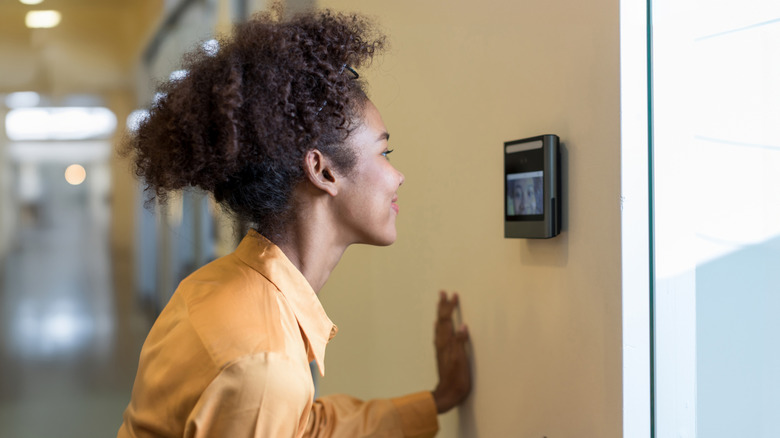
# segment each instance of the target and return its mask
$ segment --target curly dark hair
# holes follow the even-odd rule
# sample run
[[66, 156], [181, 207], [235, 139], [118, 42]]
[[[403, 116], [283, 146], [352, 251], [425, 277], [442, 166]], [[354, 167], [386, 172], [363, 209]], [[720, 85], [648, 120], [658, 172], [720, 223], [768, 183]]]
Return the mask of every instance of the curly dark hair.
[[322, 11], [310, 11], [285, 20], [279, 7], [235, 26], [232, 36], [220, 40], [217, 54], [201, 48], [185, 55], [183, 65], [188, 73], [184, 78], [163, 83], [159, 88], [161, 98], [151, 106], [149, 114], [136, 131], [125, 139], [123, 150], [133, 161], [135, 172], [146, 184], [147, 202], [156, 199], [164, 203], [170, 192], [193, 186], [212, 193], [215, 199], [239, 219], [250, 223], [269, 238], [275, 236], [289, 217], [292, 190], [303, 178], [303, 157], [308, 150], [318, 149], [331, 159], [339, 170], [348, 173], [355, 163], [354, 152], [343, 143], [353, 129], [367, 99], [364, 83], [355, 77], [351, 69], [366, 66], [384, 45], [385, 40], [365, 17]]

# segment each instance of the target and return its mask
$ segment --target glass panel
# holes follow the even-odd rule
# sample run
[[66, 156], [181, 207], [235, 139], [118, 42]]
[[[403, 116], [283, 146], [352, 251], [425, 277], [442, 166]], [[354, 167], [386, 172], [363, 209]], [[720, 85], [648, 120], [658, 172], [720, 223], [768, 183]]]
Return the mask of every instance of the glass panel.
[[740, 2], [677, 0], [653, 0], [653, 45], [656, 266], [656, 436], [707, 437], [780, 437], [780, 423], [773, 414], [780, 412], [780, 350], [773, 345], [780, 332], [780, 119], [780, 5], [777, 1], [745, 0]]

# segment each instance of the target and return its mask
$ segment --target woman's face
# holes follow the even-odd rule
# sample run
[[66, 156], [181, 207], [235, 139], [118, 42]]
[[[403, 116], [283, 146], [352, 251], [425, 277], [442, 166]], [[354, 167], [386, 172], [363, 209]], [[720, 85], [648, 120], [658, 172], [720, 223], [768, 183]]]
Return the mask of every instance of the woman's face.
[[397, 190], [404, 181], [404, 175], [393, 167], [389, 160], [388, 140], [389, 136], [378, 110], [371, 102], [367, 101], [365, 105], [361, 124], [346, 141], [348, 147], [355, 148], [356, 164], [349, 175], [344, 176], [337, 203], [338, 215], [349, 243], [363, 243], [382, 246], [392, 244], [396, 238], [395, 220], [399, 212]]
[[533, 214], [537, 212], [537, 207], [536, 202], [534, 182], [530, 179], [521, 180], [520, 186], [522, 187], [523, 214]]

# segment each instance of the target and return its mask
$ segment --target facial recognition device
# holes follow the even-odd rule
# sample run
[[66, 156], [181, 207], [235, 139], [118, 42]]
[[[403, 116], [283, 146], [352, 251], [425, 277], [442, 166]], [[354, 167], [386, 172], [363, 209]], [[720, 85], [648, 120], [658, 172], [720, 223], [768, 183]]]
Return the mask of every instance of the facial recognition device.
[[559, 234], [561, 229], [561, 184], [559, 139], [557, 135], [548, 134], [535, 137], [504, 142], [504, 188], [505, 238], [551, 238]]

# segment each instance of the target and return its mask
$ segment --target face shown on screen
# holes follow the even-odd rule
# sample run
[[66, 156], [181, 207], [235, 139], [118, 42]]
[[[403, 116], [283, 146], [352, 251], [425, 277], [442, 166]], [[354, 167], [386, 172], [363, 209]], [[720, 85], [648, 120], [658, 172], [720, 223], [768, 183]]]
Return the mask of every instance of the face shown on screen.
[[535, 183], [533, 178], [524, 178], [515, 181], [513, 194], [514, 208], [515, 214], [526, 215], [539, 214], [539, 209], [538, 209]]
[[525, 215], [534, 214], [537, 212], [537, 204], [535, 194], [535, 185], [533, 179], [528, 178], [521, 180], [519, 186], [521, 191], [522, 201], [522, 208], [520, 212]]

